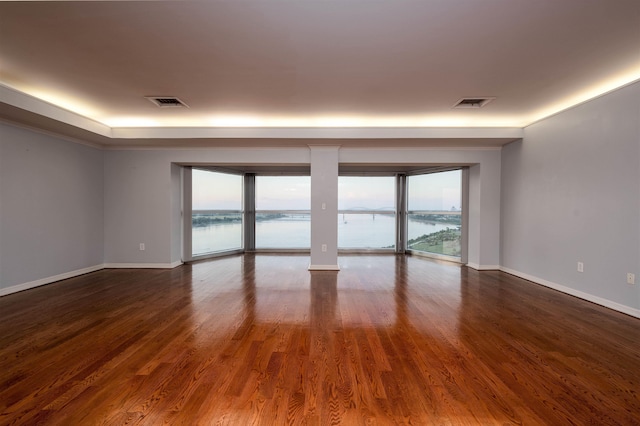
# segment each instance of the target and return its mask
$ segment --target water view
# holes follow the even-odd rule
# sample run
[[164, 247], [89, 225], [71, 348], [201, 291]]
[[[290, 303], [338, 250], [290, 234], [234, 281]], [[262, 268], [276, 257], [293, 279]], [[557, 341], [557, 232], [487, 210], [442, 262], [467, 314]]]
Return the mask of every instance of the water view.
[[[338, 214], [338, 248], [395, 248], [395, 218], [392, 214]], [[444, 214], [430, 217], [423, 215], [410, 215], [408, 223], [408, 245], [410, 249], [454, 256], [460, 256], [460, 216], [449, 216]], [[194, 212], [192, 233], [193, 255], [242, 248], [242, 226], [240, 214], [201, 214]], [[310, 214], [258, 214], [256, 220], [256, 248], [310, 248]]]
[[[306, 249], [310, 247], [311, 220], [309, 212], [311, 204], [311, 176], [255, 176], [255, 183], [243, 182], [243, 176], [195, 169], [192, 175], [193, 192], [192, 197], [193, 224], [192, 231], [192, 252], [196, 255], [243, 248], [242, 206], [242, 195], [245, 190], [255, 191], [255, 241], [257, 249]], [[407, 236], [409, 249], [460, 257], [460, 244], [461, 170], [452, 170], [435, 173], [406, 176], [407, 206], [409, 210]], [[350, 212], [337, 215], [338, 247], [342, 249], [394, 249], [396, 242], [396, 223], [394, 211], [398, 201], [396, 197], [396, 176], [338, 176], [338, 211]]]

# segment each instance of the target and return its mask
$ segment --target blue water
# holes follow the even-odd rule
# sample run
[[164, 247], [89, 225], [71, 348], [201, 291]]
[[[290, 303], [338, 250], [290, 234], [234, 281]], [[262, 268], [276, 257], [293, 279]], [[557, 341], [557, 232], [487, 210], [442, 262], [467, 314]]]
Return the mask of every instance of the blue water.
[[[395, 220], [394, 216], [364, 214], [339, 214], [338, 219], [338, 248], [378, 248], [395, 246]], [[309, 217], [288, 217], [256, 222], [256, 248], [310, 248], [310, 222]], [[211, 225], [206, 227], [193, 227], [192, 232], [192, 246], [194, 255], [242, 247], [242, 225], [236, 222]], [[449, 228], [457, 228], [457, 226], [437, 223], [428, 223], [420, 221], [409, 220], [408, 227], [408, 240]]]

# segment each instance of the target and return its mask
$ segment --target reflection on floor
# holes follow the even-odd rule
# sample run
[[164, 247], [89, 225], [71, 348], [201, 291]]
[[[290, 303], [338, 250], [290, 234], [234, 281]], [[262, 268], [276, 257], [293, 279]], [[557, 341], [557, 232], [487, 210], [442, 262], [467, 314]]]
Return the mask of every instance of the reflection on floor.
[[356, 255], [340, 257], [341, 272], [308, 272], [308, 256], [282, 255], [240, 255], [186, 265], [172, 270], [105, 270], [0, 298], [0, 424], [39, 424], [347, 424], [640, 424], [640, 321], [499, 272], [479, 272], [453, 264], [403, 256]]

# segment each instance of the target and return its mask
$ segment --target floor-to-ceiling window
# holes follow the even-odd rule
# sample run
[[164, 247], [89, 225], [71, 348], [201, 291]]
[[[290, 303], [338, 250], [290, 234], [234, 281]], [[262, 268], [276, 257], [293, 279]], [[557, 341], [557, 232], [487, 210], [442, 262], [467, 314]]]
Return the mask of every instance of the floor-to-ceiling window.
[[338, 182], [338, 249], [394, 249], [396, 240], [396, 217], [395, 176], [340, 176]]
[[455, 257], [460, 257], [462, 250], [461, 244], [462, 228], [462, 170], [457, 170], [425, 174], [407, 176], [408, 219], [407, 224], [407, 249], [415, 251]]
[[[338, 248], [344, 250], [384, 250], [404, 252], [405, 248], [411, 252], [466, 259], [463, 229], [463, 171], [459, 169], [439, 172], [390, 175], [340, 175], [338, 182], [338, 215], [337, 220]], [[310, 249], [311, 201], [309, 176], [265, 175], [193, 168], [190, 172], [187, 184], [191, 191], [186, 200], [193, 210], [184, 217], [191, 217], [191, 222], [185, 221], [185, 229], [191, 229], [190, 239], [185, 237], [185, 253], [191, 248], [190, 259], [214, 254], [244, 250], [295, 249]]]
[[255, 249], [285, 248], [302, 249], [310, 249], [310, 176], [264, 176], [258, 175], [255, 179], [255, 202], [256, 212], [255, 235]]
[[242, 209], [243, 179], [241, 175], [202, 170], [193, 168], [192, 173], [192, 256], [200, 256], [217, 252], [242, 249], [242, 227], [243, 213]]

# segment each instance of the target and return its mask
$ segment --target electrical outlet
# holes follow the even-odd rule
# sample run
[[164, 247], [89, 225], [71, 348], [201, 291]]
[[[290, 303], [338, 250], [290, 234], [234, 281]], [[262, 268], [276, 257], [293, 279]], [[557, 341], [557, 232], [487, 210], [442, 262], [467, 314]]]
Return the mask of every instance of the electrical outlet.
[[635, 283], [635, 274], [631, 273], [627, 273], [627, 283], [631, 285], [634, 285]]
[[326, 252], [327, 250], [327, 246], [326, 244], [322, 244], [321, 248], [322, 252]]
[[144, 243], [140, 243], [139, 245], [139, 249], [140, 251], [144, 251], [145, 249], [145, 245]]
[[577, 271], [580, 272], [584, 272], [584, 266], [583, 262], [578, 262], [577, 265]]

